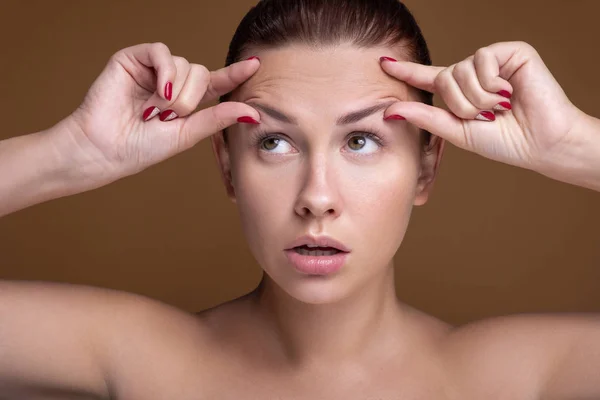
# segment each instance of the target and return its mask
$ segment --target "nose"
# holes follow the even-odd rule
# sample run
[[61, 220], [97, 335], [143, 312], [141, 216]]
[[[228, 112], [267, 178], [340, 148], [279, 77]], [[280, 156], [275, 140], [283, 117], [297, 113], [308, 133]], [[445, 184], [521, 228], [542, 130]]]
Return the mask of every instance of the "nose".
[[341, 197], [339, 194], [337, 182], [337, 175], [332, 167], [331, 168], [323, 155], [316, 160], [312, 160], [307, 166], [302, 188], [297, 198], [295, 209], [296, 214], [303, 218], [323, 218], [328, 217], [335, 218], [339, 216], [342, 210]]

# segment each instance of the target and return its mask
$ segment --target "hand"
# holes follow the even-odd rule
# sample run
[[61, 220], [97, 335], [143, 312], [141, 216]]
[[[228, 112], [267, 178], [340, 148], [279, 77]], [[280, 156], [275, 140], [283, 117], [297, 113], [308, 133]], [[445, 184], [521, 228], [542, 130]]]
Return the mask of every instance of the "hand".
[[560, 168], [560, 163], [568, 162], [566, 154], [575, 154], [587, 141], [574, 126], [584, 114], [571, 103], [534, 48], [524, 42], [503, 42], [479, 49], [474, 55], [459, 63], [446, 68], [426, 66], [409, 62], [382, 62], [382, 67], [388, 74], [417, 88], [439, 94], [451, 112], [416, 102], [400, 102], [393, 105], [385, 112], [386, 117], [397, 115], [461, 148], [494, 160], [544, 173]]
[[226, 68], [211, 72], [201, 65], [189, 63], [185, 58], [172, 56], [167, 46], [161, 43], [138, 45], [121, 50], [112, 56], [104, 70], [91, 87], [82, 104], [71, 116], [75, 129], [57, 131], [59, 149], [75, 168], [87, 170], [86, 179], [93, 181], [93, 186], [99, 186], [138, 172], [189, 148], [204, 138], [238, 122], [239, 117], [250, 117], [257, 121], [261, 120], [258, 112], [244, 103], [227, 102], [193, 113], [198, 106], [206, 104], [231, 91], [248, 79], [258, 70], [260, 63], [255, 59], [234, 64]]

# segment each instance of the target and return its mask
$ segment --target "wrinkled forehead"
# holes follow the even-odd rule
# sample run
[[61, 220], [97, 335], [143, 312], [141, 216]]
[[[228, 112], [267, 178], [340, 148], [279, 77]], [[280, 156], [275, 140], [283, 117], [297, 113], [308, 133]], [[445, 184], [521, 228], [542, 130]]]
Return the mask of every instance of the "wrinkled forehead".
[[354, 105], [385, 98], [393, 98], [399, 100], [416, 100], [417, 92], [409, 89], [407, 85], [391, 77], [382, 70], [379, 59], [384, 55], [402, 59], [402, 55], [388, 48], [382, 47], [361, 49], [352, 45], [342, 45], [316, 49], [301, 45], [290, 45], [282, 48], [255, 51], [261, 60], [261, 66], [255, 75], [238, 88], [232, 95], [231, 100], [245, 102], [249, 100], [259, 99], [275, 106], [281, 106], [288, 109], [303, 110], [312, 113], [338, 113]]

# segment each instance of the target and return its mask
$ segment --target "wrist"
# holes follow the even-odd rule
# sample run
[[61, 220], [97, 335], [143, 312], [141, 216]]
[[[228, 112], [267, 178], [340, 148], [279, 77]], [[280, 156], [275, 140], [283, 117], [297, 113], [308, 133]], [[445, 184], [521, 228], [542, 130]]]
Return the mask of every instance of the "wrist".
[[569, 151], [565, 151], [558, 155], [554, 155], [552, 160], [546, 160], [545, 167], [539, 169], [540, 173], [553, 179], [598, 191], [600, 191], [600, 120], [586, 114], [582, 111], [578, 111], [578, 115], [568, 136], [569, 144], [565, 148]]
[[56, 181], [61, 195], [70, 195], [98, 188], [114, 181], [108, 164], [102, 155], [87, 139], [80, 125], [75, 118], [71, 115], [43, 133], [49, 145], [45, 148], [52, 149], [51, 163], [50, 170]]

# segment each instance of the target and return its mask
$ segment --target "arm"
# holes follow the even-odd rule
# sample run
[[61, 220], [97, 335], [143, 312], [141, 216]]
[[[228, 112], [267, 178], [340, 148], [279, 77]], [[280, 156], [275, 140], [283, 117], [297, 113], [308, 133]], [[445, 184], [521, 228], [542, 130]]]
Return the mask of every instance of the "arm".
[[33, 400], [51, 398], [124, 399], [179, 398], [184, 390], [197, 393], [203, 388], [199, 378], [209, 375], [211, 364], [200, 362], [209, 358], [210, 350], [202, 344], [207, 341], [207, 331], [196, 316], [156, 300], [131, 293], [89, 286], [44, 282], [0, 280], [0, 399], [26, 399]]
[[[260, 113], [244, 103], [226, 102], [194, 112], [198, 107], [202, 107], [237, 88], [258, 70], [260, 63], [256, 59], [239, 62], [213, 72], [198, 64], [190, 64], [185, 58], [172, 56], [167, 46], [160, 42], [129, 47], [114, 54], [102, 73], [89, 90], [83, 102], [75, 112], [48, 130], [0, 141], [0, 216], [49, 200], [94, 189], [139, 172], [191, 148], [201, 140], [237, 123], [239, 118], [248, 116], [259, 122]], [[151, 110], [173, 110], [179, 118], [163, 121]], [[166, 98], [166, 82], [186, 82], [172, 87], [172, 97]], [[158, 81], [158, 86], [148, 83]], [[147, 67], [153, 67], [155, 74]]]
[[100, 360], [101, 354], [96, 353], [96, 343], [100, 335], [111, 327], [102, 326], [102, 309], [94, 299], [105, 295], [99, 290], [68, 285], [44, 283], [0, 281], [0, 399], [35, 399], [53, 395], [58, 397], [72, 395], [97, 399], [108, 399], [109, 395]]
[[472, 385], [474, 377], [479, 384], [473, 385], [475, 392], [471, 393], [474, 398], [489, 397], [489, 393], [501, 393], [505, 398], [551, 400], [578, 399], [600, 399], [600, 314], [547, 314], [531, 315], [523, 314], [491, 318], [469, 324], [458, 329], [448, 341], [448, 353], [460, 380]]
[[600, 314], [583, 316], [574, 315], [563, 317], [552, 326], [555, 338], [552, 342], [548, 341], [548, 350], [556, 355], [555, 361], [547, 380], [542, 388], [541, 400], [576, 399], [600, 399]]
[[[382, 61], [383, 69], [392, 76], [416, 88], [439, 94], [448, 107], [449, 111], [417, 102], [400, 101], [385, 111], [386, 116], [399, 115], [411, 123], [446, 140], [460, 148], [476, 153], [493, 160], [534, 171], [557, 180], [600, 191], [600, 121], [584, 113], [572, 103], [533, 47], [525, 42], [502, 42], [481, 48], [472, 56], [447, 68], [427, 66], [406, 61], [398, 62]], [[482, 110], [495, 110], [484, 114]]]
[[[12, 138], [0, 141], [0, 217], [30, 206], [57, 198], [74, 194], [100, 186], [99, 181], [102, 174], [97, 170], [92, 173], [89, 166], [94, 164], [89, 155], [90, 162], [67, 160], [63, 154], [76, 154], [77, 143], [69, 143], [67, 138], [76, 137], [69, 132], [79, 129], [70, 116], [48, 130]], [[94, 183], [89, 177], [94, 176]]]
[[549, 166], [548, 170], [542, 170], [543, 175], [547, 176], [553, 179], [583, 187], [597, 191], [600, 191], [600, 120], [584, 113], [580, 111], [580, 115], [575, 123], [571, 132], [567, 137], [574, 138], [581, 138], [580, 143], [562, 147], [562, 162], [556, 162], [556, 160], [547, 160], [544, 164]]

